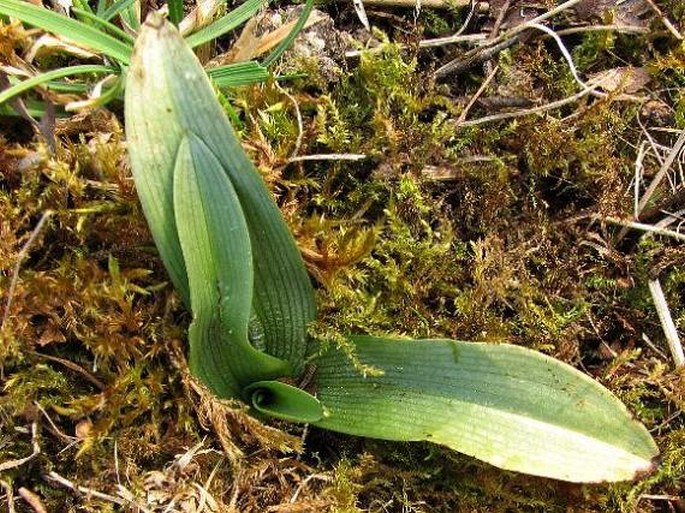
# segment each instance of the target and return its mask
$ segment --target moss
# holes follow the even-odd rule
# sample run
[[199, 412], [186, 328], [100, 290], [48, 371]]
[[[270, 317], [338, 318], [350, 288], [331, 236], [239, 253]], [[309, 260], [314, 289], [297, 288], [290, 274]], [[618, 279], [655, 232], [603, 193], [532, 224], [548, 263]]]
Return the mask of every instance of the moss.
[[[681, 250], [672, 241], [629, 235], [616, 244], [614, 229], [589, 220], [594, 216], [629, 216], [631, 208], [625, 193], [632, 179], [639, 133], [635, 107], [608, 99], [570, 105], [556, 113], [466, 128], [458, 122], [465, 105], [482, 83], [483, 73], [475, 68], [447, 85], [430, 79], [435, 57], [390, 42], [377, 32], [380, 48], [364, 53], [336, 82], [315, 76], [285, 84], [270, 83], [226, 92], [246, 147], [274, 193], [298, 241], [317, 287], [320, 321], [311, 329], [314, 337], [338, 344], [346, 332], [511, 342], [544, 351], [587, 371], [619, 396], [652, 431], [663, 453], [659, 471], [636, 484], [577, 486], [508, 473], [437, 446], [364, 440], [281, 423], [261, 424], [238, 405], [217, 401], [187, 374], [183, 343], [188, 316], [172, 291], [145, 224], [127, 167], [121, 127], [114, 116], [101, 112], [60, 122], [58, 151], [51, 156], [41, 144], [18, 146], [0, 141], [0, 242], [0, 290], [6, 291], [23, 246], [46, 209], [53, 212], [23, 259], [0, 349], [3, 390], [0, 399], [0, 462], [31, 454], [31, 424], [38, 425], [41, 455], [8, 473], [11, 484], [32, 487], [54, 511], [114, 511], [122, 508], [105, 499], [82, 498], [42, 477], [52, 470], [83, 486], [157, 507], [198, 508], [202, 497], [227, 511], [559, 512], [658, 511], [659, 505], [641, 494], [679, 494], [684, 485], [683, 373], [673, 372], [646, 282], [658, 272], [678, 328], [684, 326], [685, 266]], [[655, 82], [651, 88], [683, 127], [682, 48], [655, 38], [637, 55], [636, 50], [644, 40], [601, 32], [568, 40], [578, 67], [588, 73], [618, 65], [618, 60], [647, 65]], [[542, 104], [577, 92], [577, 85], [551, 42], [529, 42], [498, 54], [500, 72], [485, 94], [520, 96]], [[363, 161], [290, 162], [292, 154], [363, 153]], [[459, 26], [463, 12], [439, 19], [424, 9], [425, 32], [437, 33]], [[4, 26], [0, 51], [11, 58], [16, 40], [28, 37]], [[469, 117], [492, 114], [486, 106], [475, 103]], [[683, 10], [677, 2], [666, 6], [676, 21]], [[312, 60], [295, 64], [313, 75]]]

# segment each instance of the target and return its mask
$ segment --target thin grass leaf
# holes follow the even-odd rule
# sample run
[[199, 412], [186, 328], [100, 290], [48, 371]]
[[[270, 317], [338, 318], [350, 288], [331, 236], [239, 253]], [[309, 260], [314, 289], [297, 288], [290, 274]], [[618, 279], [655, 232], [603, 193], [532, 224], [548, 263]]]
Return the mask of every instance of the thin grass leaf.
[[208, 69], [207, 73], [213, 82], [219, 87], [234, 87], [263, 82], [268, 78], [268, 70], [255, 61], [247, 61]]
[[79, 65], [53, 70], [22, 81], [5, 90], [0, 93], [0, 104], [1, 104], [24, 92], [42, 84], [49, 83], [50, 81], [69, 76], [86, 74], [91, 73], [115, 73], [119, 71], [115, 68], [101, 65]]
[[296, 24], [290, 32], [279, 44], [262, 62], [263, 67], [268, 67], [281, 57], [284, 52], [288, 49], [304, 27], [312, 11], [314, 4], [314, 0], [307, 0], [303, 8], [303, 10]]
[[186, 38], [187, 43], [192, 49], [209, 41], [213, 40], [234, 29], [256, 14], [262, 7], [268, 3], [268, 0], [247, 0], [246, 2], [214, 22]]
[[140, 0], [134, 0], [133, 3], [119, 13], [120, 18], [123, 25], [130, 30], [136, 32], [140, 29], [141, 21], [141, 9]]
[[76, 8], [72, 8], [72, 12], [81, 16], [87, 20], [90, 21], [93, 26], [98, 26], [123, 41], [124, 41], [132, 47], [135, 39], [115, 25], [109, 22], [105, 19], [81, 9]]
[[83, 46], [108, 56], [122, 64], [128, 64], [132, 50], [131, 46], [122, 41], [116, 39], [99, 29], [82, 22], [61, 15], [42, 7], [37, 7], [27, 2], [16, 0], [0, 0], [0, 14], [17, 18], [23, 22], [62, 36]]
[[501, 468], [575, 482], [592, 482], [630, 480], [651, 471], [658, 451], [648, 431], [634, 419], [619, 400], [595, 381], [566, 364], [525, 348], [503, 344], [464, 343], [447, 340], [394, 340], [366, 337], [352, 337], [356, 352], [362, 363], [381, 370], [383, 375], [362, 377], [342, 350], [330, 350], [318, 358], [314, 387], [328, 414], [316, 426], [351, 434], [398, 441], [432, 441], [486, 461]]
[[184, 15], [184, 9], [183, 0], [168, 0], [167, 4], [169, 13], [169, 20], [176, 26], [178, 26]]
[[136, 0], [118, 0], [114, 2], [103, 12], [98, 16], [103, 19], [108, 21], [112, 19], [120, 13], [126, 10], [133, 5]]

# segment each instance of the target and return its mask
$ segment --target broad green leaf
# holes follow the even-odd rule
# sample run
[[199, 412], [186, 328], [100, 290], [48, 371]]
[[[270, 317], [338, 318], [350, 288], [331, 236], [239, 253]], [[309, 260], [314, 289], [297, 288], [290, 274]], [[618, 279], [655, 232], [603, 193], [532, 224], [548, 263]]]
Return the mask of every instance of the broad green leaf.
[[315, 422], [321, 419], [323, 415], [323, 409], [320, 402], [314, 397], [303, 390], [279, 381], [262, 381], [251, 384], [244, 391], [244, 399], [260, 413], [287, 421], [309, 423]]
[[399, 441], [433, 441], [505, 469], [575, 482], [592, 482], [630, 480], [652, 470], [658, 450], [647, 430], [634, 419], [619, 400], [595, 381], [564, 363], [518, 346], [434, 340], [417, 341], [353, 337], [352, 341], [361, 362], [383, 371], [381, 376], [361, 376], [341, 350], [331, 350], [318, 357], [314, 387], [328, 414], [316, 426], [350, 434]]
[[253, 272], [249, 234], [236, 193], [219, 162], [203, 142], [190, 131], [180, 142], [175, 162], [173, 190], [176, 225], [188, 273], [193, 321], [189, 333], [191, 371], [202, 379], [219, 397], [237, 397], [244, 387], [256, 381], [278, 378], [290, 372], [288, 364], [254, 348], [248, 341], [248, 325], [251, 311]]
[[153, 16], [145, 23], [137, 41], [127, 82], [125, 106], [126, 129], [133, 172], [141, 201], [158, 248], [173, 281], [187, 305], [191, 304], [185, 265], [177, 234], [173, 211], [173, 172], [177, 149], [186, 133], [192, 132], [203, 142], [220, 163], [236, 192], [248, 227], [253, 256], [254, 290], [252, 305], [253, 331], [262, 334], [264, 350], [270, 355], [289, 361], [295, 373], [302, 369], [307, 339], [307, 324], [314, 318], [315, 312], [312, 288], [297, 247], [271, 195], [254, 165], [247, 156], [217, 99], [209, 79], [194, 55], [174, 27], [157, 16]]
[[114, 38], [101, 30], [79, 21], [63, 16], [43, 7], [38, 7], [25, 1], [17, 0], [0, 0], [0, 14], [17, 18], [24, 22], [62, 36], [83, 46], [106, 55], [123, 64], [128, 64], [131, 54], [131, 46]]
[[15, 96], [42, 84], [49, 82], [56, 79], [68, 76], [85, 74], [90, 73], [115, 73], [117, 70], [111, 67], [99, 65], [79, 65], [65, 68], [61, 68], [46, 72], [24, 80], [1, 92], [0, 93], [0, 104], [4, 103]]

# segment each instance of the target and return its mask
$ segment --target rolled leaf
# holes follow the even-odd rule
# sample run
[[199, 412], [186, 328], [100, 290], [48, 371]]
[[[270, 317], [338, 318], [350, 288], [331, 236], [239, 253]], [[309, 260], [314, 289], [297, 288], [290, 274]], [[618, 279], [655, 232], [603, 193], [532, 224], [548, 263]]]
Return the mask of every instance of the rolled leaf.
[[191, 371], [200, 378], [220, 397], [238, 397], [243, 388], [255, 381], [277, 378], [291, 373], [289, 364], [255, 349], [248, 341], [248, 327], [252, 297], [252, 256], [248, 231], [236, 193], [217, 159], [196, 135], [190, 131], [181, 141], [176, 158], [173, 188], [174, 211], [180, 243], [188, 272], [191, 308], [194, 319], [189, 331]]
[[323, 409], [321, 403], [315, 398], [303, 390], [279, 381], [265, 381], [254, 383], [245, 389], [244, 394], [246, 401], [252, 405], [257, 411], [265, 415], [289, 421], [311, 423], [320, 420], [323, 415]]
[[361, 362], [383, 371], [381, 376], [362, 376], [342, 350], [329, 350], [318, 358], [314, 385], [327, 413], [316, 425], [334, 431], [389, 440], [410, 441], [424, 440], [442, 444], [505, 469], [575, 482], [621, 481], [633, 479], [653, 469], [657, 448], [646, 428], [635, 420], [617, 398], [592, 379], [562, 362], [518, 346], [435, 340], [417, 341], [354, 337], [352, 341]]
[[315, 310], [312, 288], [297, 247], [277, 207], [257, 170], [244, 152], [226, 116], [216, 98], [210, 82], [200, 64], [177, 30], [158, 15], [153, 14], [144, 25], [136, 43], [127, 82], [125, 108], [126, 130], [134, 176], [143, 208], [158, 248], [172, 280], [187, 305], [191, 303], [186, 265], [178, 238], [173, 202], [173, 173], [178, 147], [186, 133], [191, 132], [197, 136], [215, 157], [236, 191], [249, 232], [253, 258], [252, 332], [261, 334], [264, 351], [275, 357], [288, 361], [295, 373], [301, 370], [305, 356], [307, 324], [314, 318]]

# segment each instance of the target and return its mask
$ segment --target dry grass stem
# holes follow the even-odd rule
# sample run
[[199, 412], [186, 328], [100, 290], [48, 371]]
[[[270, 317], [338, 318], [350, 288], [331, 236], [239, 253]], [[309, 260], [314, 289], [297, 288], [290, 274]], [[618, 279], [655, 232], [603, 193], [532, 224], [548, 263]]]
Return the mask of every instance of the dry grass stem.
[[0, 472], [4, 472], [21, 466], [36, 457], [41, 451], [40, 447], [37, 440], [37, 423], [33, 422], [31, 426], [32, 444], [32, 452], [29, 456], [0, 463]]
[[[51, 471], [43, 476], [45, 480], [56, 483], [73, 491], [80, 495], [82, 494], [91, 497], [122, 506], [130, 505], [130, 501], [125, 499], [108, 494], [83, 486], [78, 485], [60, 475], [57, 472]], [[136, 504], [136, 508], [141, 506]], [[146, 511], [146, 508], [141, 511]]]
[[638, 204], [638, 214], [642, 213], [642, 212], [652, 196], [666, 175], [685, 144], [685, 130], [682, 130], [677, 140], [666, 159], [648, 187]]
[[474, 126], [534, 114], [536, 114], [556, 109], [575, 102], [590, 94], [593, 90], [589, 88], [581, 91], [569, 97], [536, 107], [521, 110], [513, 112], [501, 113], [463, 122], [459, 126], [463, 127]]
[[665, 16], [663, 12], [656, 3], [652, 0], [647, 0], [647, 2], [651, 7], [654, 11], [660, 18], [665, 27], [669, 30], [673, 36], [680, 41], [682, 41], [683, 37], [681, 33], [677, 30], [670, 20]]
[[2, 321], [0, 324], [0, 333], [4, 332], [5, 326], [10, 314], [10, 311], [19, 276], [21, 265], [28, 254], [28, 252], [40, 233], [48, 219], [54, 214], [49, 210], [44, 212], [41, 218], [31, 233], [28, 239], [18, 254], [17, 261], [14, 268], [11, 280]]
[[568, 0], [545, 13], [530, 20], [514, 27], [494, 39], [489, 40], [487, 44], [469, 52], [464, 56], [448, 63], [435, 71], [434, 77], [439, 78], [460, 72], [479, 62], [489, 59], [501, 51], [509, 47], [518, 41], [518, 35], [540, 23], [568, 9], [581, 2], [583, 0]]
[[685, 366], [685, 356], [683, 349], [675, 324], [673, 320], [660, 283], [659, 278], [649, 281], [648, 285], [669, 347], [676, 369]]
[[366, 3], [370, 5], [402, 7], [415, 7], [419, 4], [421, 7], [434, 8], [464, 7], [470, 4], [470, 0], [365, 0]]
[[356, 161], [364, 159], [368, 157], [364, 154], [358, 154], [351, 153], [347, 154], [315, 154], [311, 155], [299, 156], [292, 157], [288, 159], [288, 163], [291, 163], [305, 161], [320, 161], [327, 160], [325, 161], [337, 160]]
[[39, 496], [35, 493], [25, 487], [21, 487], [17, 490], [19, 494], [26, 503], [32, 508], [35, 513], [48, 513]]
[[570, 35], [589, 32], [610, 31], [622, 33], [648, 34], [650, 31], [648, 27], [635, 26], [629, 25], [590, 25], [586, 26], [573, 27], [557, 30], [556, 34], [560, 36]]
[[629, 220], [623, 220], [613, 217], [592, 216], [593, 219], [621, 226], [628, 228], [668, 237], [681, 241], [685, 241], [685, 234], [659, 227], [659, 226], [636, 222]]
[[575, 80], [583, 89], [591, 89], [591, 94], [600, 97], [605, 97], [607, 94], [596, 91], [593, 86], [585, 83], [580, 77], [573, 61], [573, 59], [559, 36], [555, 32], [544, 25], [538, 23], [534, 23], [529, 26], [545, 33], [554, 39], [566, 61]]
[[497, 74], [499, 70], [499, 65], [496, 65], [483, 82], [479, 88], [476, 92], [471, 98], [467, 104], [457, 120], [457, 124], [460, 124], [464, 122], [470, 110], [480, 97], [485, 91]]
[[5, 497], [8, 510], [8, 513], [15, 513], [14, 500], [14, 495], [12, 486], [4, 480], [0, 480], [0, 485], [5, 491]]

